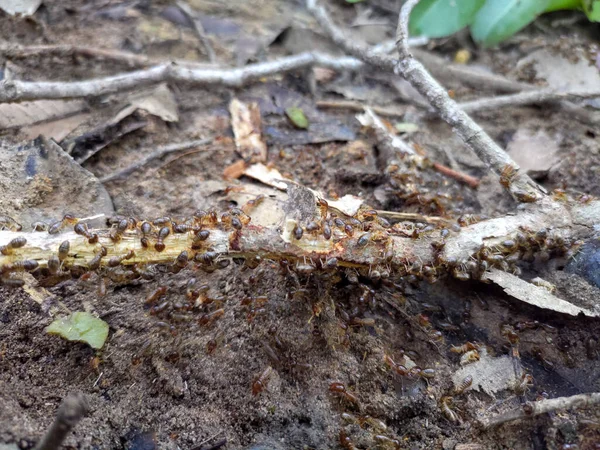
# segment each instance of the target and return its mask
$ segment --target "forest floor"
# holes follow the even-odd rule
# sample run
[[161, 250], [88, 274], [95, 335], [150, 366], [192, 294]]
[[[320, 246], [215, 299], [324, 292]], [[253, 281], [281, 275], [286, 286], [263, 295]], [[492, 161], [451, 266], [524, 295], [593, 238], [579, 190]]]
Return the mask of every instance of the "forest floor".
[[[91, 310], [110, 325], [110, 337], [101, 352], [44, 333], [53, 316], [25, 290], [0, 287], [0, 449], [31, 448], [52, 421], [60, 401], [70, 392], [84, 392], [91, 410], [67, 438], [68, 449], [201, 449], [226, 439], [225, 448], [280, 449], [337, 449], [342, 428], [357, 448], [388, 448], [376, 434], [397, 440], [406, 449], [593, 449], [600, 443], [600, 414], [592, 409], [550, 414], [484, 431], [477, 420], [518, 407], [522, 401], [600, 391], [599, 320], [569, 317], [523, 304], [490, 284], [443, 279], [435, 283], [382, 283], [378, 281], [290, 277], [277, 263], [265, 261], [255, 271], [235, 264], [210, 274], [188, 268], [174, 274], [162, 269], [151, 281], [108, 282], [104, 293], [98, 276], [46, 286], [55, 301], [72, 311]], [[237, 180], [223, 180], [239, 159], [228, 113], [231, 99], [258, 103], [267, 150], [265, 162], [296, 182], [336, 198], [352, 193], [376, 209], [458, 217], [466, 213], [498, 217], [517, 207], [498, 182], [441, 120], [423, 113], [422, 99], [394, 76], [367, 69], [354, 74], [314, 69], [269, 78], [238, 89], [177, 84], [90, 100], [57, 100], [22, 111], [4, 109], [3, 165], [0, 169], [0, 212], [16, 214], [27, 227], [32, 214], [48, 220], [69, 212], [117, 214], [142, 218], [190, 216], [195, 210], [238, 204], [240, 196], [228, 185], [260, 190], [265, 186], [244, 176]], [[0, 17], [0, 40], [23, 49], [39, 45], [82, 45], [133, 53], [159, 60], [184, 59], [207, 63], [207, 57], [184, 14], [168, 1], [46, 1], [31, 18]], [[600, 195], [599, 122], [582, 120], [557, 104], [497, 108], [473, 114], [483, 128], [546, 188]], [[496, 49], [478, 49], [466, 34], [430, 42], [421, 49], [452, 62], [457, 50], [470, 52], [469, 67], [525, 83], [559, 85], [580, 82], [579, 74], [591, 68], [599, 79], [598, 31], [576, 14], [547, 15]], [[191, 0], [214, 47], [218, 64], [235, 66], [310, 50], [335, 52], [300, 1], [270, 0], [230, 1]], [[384, 119], [432, 160], [482, 180], [477, 190], [431, 169], [423, 169], [419, 189], [440, 203], [409, 202], [394, 195], [376, 140], [358, 121], [349, 107], [323, 107], [322, 100], [396, 108], [397, 114]], [[454, 375], [464, 368], [449, 347], [472, 341], [486, 347], [486, 361], [510, 361], [513, 350], [501, 333], [501, 325], [539, 322], [520, 332], [519, 363], [535, 382], [526, 392], [516, 392], [500, 382], [483, 387], [475, 378], [472, 389], [454, 397], [452, 408], [460, 420], [453, 424], [441, 406], [442, 397], [451, 395]], [[66, 197], [60, 187], [81, 181], [65, 167], [47, 169], [61, 177], [42, 174], [20, 191], [11, 190], [25, 169], [9, 165], [38, 146], [37, 135], [55, 139], [82, 167], [99, 179], [144, 157], [159, 146], [210, 137], [210, 144], [156, 159], [123, 178], [101, 184], [90, 175]], [[30, 52], [3, 53], [4, 72], [28, 80], [80, 80], [134, 70], [129, 62], [66, 51]], [[209, 287], [208, 294], [225, 313], [213, 323], [179, 322], [151, 314], [145, 299], [160, 286], [168, 287], [166, 302], [181, 302], [190, 277]], [[377, 0], [358, 6], [329, 1], [333, 17], [372, 45], [393, 37], [398, 5], [393, 0]], [[558, 296], [581, 303], [598, 304], [600, 290], [558, 264], [533, 264], [524, 268], [527, 278], [538, 276], [556, 285]], [[384, 354], [435, 370], [435, 379], [406, 379], [394, 374], [384, 362]], [[460, 102], [497, 94], [493, 90], [475, 89], [456, 79], [442, 81]], [[307, 131], [295, 128], [284, 114], [288, 106], [300, 107], [311, 122]], [[263, 391], [253, 396], [252, 383], [268, 366], [273, 369]], [[444, 338], [431, 340], [418, 316], [426, 316]], [[349, 326], [344, 319], [359, 312], [371, 320], [366, 326]], [[331, 382], [343, 382], [351, 396], [347, 398], [329, 392]], [[244, 298], [265, 303], [251, 310]], [[21, 202], [20, 213], [14, 211], [15, 198]], [[370, 288], [374, 300], [364, 303]]]

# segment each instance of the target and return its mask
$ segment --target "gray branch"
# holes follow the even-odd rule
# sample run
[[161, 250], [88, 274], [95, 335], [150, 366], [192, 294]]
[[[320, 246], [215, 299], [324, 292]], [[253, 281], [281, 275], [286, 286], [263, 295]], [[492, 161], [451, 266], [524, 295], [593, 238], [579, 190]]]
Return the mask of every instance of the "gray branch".
[[308, 67], [317, 66], [339, 71], [344, 70], [357, 70], [363, 66], [362, 62], [354, 58], [346, 57], [335, 57], [315, 52], [307, 52], [296, 55], [282, 58], [272, 61], [250, 65], [240, 68], [197, 68], [191, 65], [184, 66], [173, 63], [160, 64], [146, 69], [113, 76], [81, 81], [59, 82], [8, 80], [0, 81], [0, 103], [47, 99], [62, 99], [88, 97], [94, 97], [132, 90], [163, 82], [186, 82], [197, 85], [220, 85], [230, 87], [239, 87], [262, 78]]
[[495, 427], [508, 422], [533, 417], [542, 414], [559, 410], [563, 410], [573, 408], [580, 408], [592, 406], [600, 403], [600, 393], [593, 393], [589, 394], [582, 394], [569, 397], [561, 397], [553, 399], [549, 399], [533, 402], [527, 402], [522, 405], [520, 409], [514, 410], [494, 417], [488, 420], [483, 422], [485, 428]]
[[87, 414], [89, 407], [83, 395], [68, 395], [62, 402], [58, 410], [55, 420], [42, 439], [36, 446], [34, 450], [58, 450], [66, 437], [79, 421]]

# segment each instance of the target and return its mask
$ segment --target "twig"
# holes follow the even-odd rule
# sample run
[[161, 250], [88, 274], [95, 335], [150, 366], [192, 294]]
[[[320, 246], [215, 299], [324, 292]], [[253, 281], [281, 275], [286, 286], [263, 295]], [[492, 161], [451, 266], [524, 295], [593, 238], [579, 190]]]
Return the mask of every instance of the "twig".
[[[333, 228], [331, 239], [326, 240], [323, 236], [293, 241], [291, 228], [265, 227], [250, 224], [240, 230], [229, 228], [220, 223], [204, 228], [210, 234], [198, 244], [193, 233], [170, 233], [165, 241], [165, 249], [156, 252], [154, 246], [145, 248], [140, 228], [124, 231], [117, 240], [111, 238], [112, 229], [93, 229], [98, 238], [98, 245], [90, 245], [86, 237], [77, 234], [72, 230], [57, 234], [30, 232], [0, 231], [0, 245], [5, 245], [17, 237], [25, 238], [27, 245], [13, 249], [9, 255], [0, 255], [0, 269], [5, 279], [19, 268], [12, 263], [25, 260], [35, 260], [40, 268], [47, 268], [48, 260], [57, 254], [58, 247], [65, 241], [70, 241], [69, 255], [61, 262], [64, 271], [74, 266], [88, 267], [91, 260], [97, 257], [99, 246], [105, 247], [107, 253], [98, 264], [106, 268], [113, 257], [129, 256], [120, 263], [125, 266], [140, 264], [169, 264], [176, 260], [182, 251], [190, 252], [190, 248], [202, 247], [193, 251], [201, 259], [204, 252], [209, 252], [213, 261], [229, 258], [259, 258], [274, 260], [287, 259], [293, 262], [335, 258], [339, 266], [368, 269], [375, 266], [389, 266], [397, 276], [406, 275], [406, 265], [418, 260], [421, 266], [429, 265], [438, 268], [440, 277], [445, 271], [452, 271], [453, 265], [440, 265], [440, 261], [464, 262], [477, 257], [483, 245], [493, 248], [526, 229], [533, 233], [552, 225], [552, 232], [548, 239], [565, 243], [588, 238], [594, 234], [594, 224], [600, 223], [600, 200], [583, 204], [576, 201], [558, 202], [545, 199], [537, 203], [526, 205], [513, 214], [476, 223], [446, 237], [442, 249], [434, 249], [432, 244], [439, 241], [439, 233], [426, 234], [416, 239], [399, 231], [386, 232], [366, 246], [356, 245], [356, 236], [350, 237], [341, 229]], [[42, 277], [44, 271], [36, 271]]]
[[160, 148], [144, 158], [116, 172], [101, 178], [99, 182], [106, 183], [127, 175], [139, 169], [151, 161], [170, 153], [181, 151], [207, 144], [211, 142], [211, 138], [189, 141], [168, 145]]
[[[320, 108], [347, 109], [353, 111], [364, 111], [365, 106], [363, 103], [355, 101], [348, 101], [344, 100], [340, 101], [326, 100], [316, 101], [316, 106]], [[403, 117], [406, 111], [398, 108], [388, 108], [374, 105], [370, 105], [369, 108], [374, 112], [382, 116], [391, 117]]]
[[[360, 118], [365, 122], [371, 125], [375, 130], [377, 136], [381, 144], [390, 147], [392, 153], [399, 153], [402, 155], [409, 155], [413, 157], [419, 158], [414, 149], [401, 138], [390, 133], [385, 125], [370, 107], [364, 107], [366, 118]], [[432, 166], [439, 172], [445, 175], [453, 178], [468, 185], [473, 188], [477, 188], [481, 180], [445, 166], [435, 161]], [[391, 156], [389, 151], [384, 154], [389, 160]]]
[[508, 106], [519, 106], [540, 103], [544, 103], [567, 99], [572, 100], [600, 97], [600, 92], [596, 91], [580, 92], [562, 92], [551, 89], [539, 89], [541, 90], [530, 91], [518, 93], [513, 95], [499, 96], [488, 98], [483, 98], [467, 102], [459, 103], [459, 107], [465, 112], [469, 113], [500, 108]]
[[511, 80], [503, 76], [491, 73], [482, 72], [465, 65], [455, 64], [425, 50], [421, 49], [410, 49], [415, 57], [436, 77], [443, 80], [452, 81], [460, 80], [463, 83], [477, 90], [492, 90], [501, 92], [512, 93], [536, 89], [536, 86], [529, 84]]
[[479, 185], [481, 181], [477, 178], [472, 176], [448, 167], [438, 162], [434, 162], [433, 167], [439, 172], [447, 176], [455, 179], [466, 184], [475, 190]]
[[36, 446], [34, 450], [58, 450], [64, 440], [72, 429], [86, 414], [89, 407], [83, 395], [68, 395], [62, 402], [58, 410], [55, 420], [42, 439]]
[[411, 54], [407, 44], [408, 36], [408, 21], [410, 13], [419, 0], [409, 0], [403, 6], [400, 13], [397, 34], [397, 46], [400, 59], [396, 62], [379, 54], [375, 54], [371, 51], [349, 39], [345, 35], [333, 22], [323, 7], [316, 4], [316, 0], [307, 0], [307, 6], [319, 23], [326, 31], [334, 42], [350, 54], [374, 66], [387, 70], [391, 68], [406, 79], [419, 93], [425, 97], [438, 113], [454, 130], [468, 146], [472, 148], [481, 160], [497, 174], [501, 174], [506, 168], [510, 168], [511, 176], [508, 185], [509, 192], [519, 201], [535, 201], [543, 198], [544, 192], [527, 174], [519, 170], [519, 166], [490, 137], [470, 116], [461, 110], [457, 103], [451, 99], [447, 92]]
[[512, 421], [536, 416], [542, 414], [559, 410], [574, 408], [580, 408], [592, 406], [600, 403], [600, 393], [592, 393], [588, 394], [582, 394], [569, 397], [561, 397], [553, 399], [549, 399], [533, 402], [527, 402], [522, 405], [520, 409], [514, 410], [491, 418], [483, 423], [485, 428], [490, 428]]
[[442, 226], [446, 226], [450, 224], [450, 220], [442, 217], [432, 216], [426, 216], [416, 213], [406, 213], [402, 212], [390, 211], [378, 210], [377, 212], [379, 216], [389, 219], [399, 221], [416, 221], [420, 222], [436, 224]]
[[198, 18], [195, 13], [189, 5], [182, 0], [178, 0], [176, 3], [177, 7], [184, 13], [191, 23], [193, 27], [195, 33], [198, 39], [204, 48], [207, 54], [209, 61], [213, 64], [216, 60], [216, 56], [213, 48], [206, 34], [201, 22]]
[[313, 66], [318, 66], [336, 70], [356, 70], [363, 67], [363, 63], [355, 58], [345, 57], [333, 57], [329, 55], [313, 52], [306, 52], [300, 54], [268, 62], [249, 65], [242, 68], [221, 69], [197, 68], [191, 65], [183, 66], [173, 63], [160, 64], [146, 69], [107, 77], [75, 82], [34, 82], [15, 80], [3, 80], [0, 84], [0, 102], [15, 102], [44, 99], [60, 99], [101, 96], [135, 89], [163, 82], [185, 82], [200, 85], [219, 85], [231, 87], [239, 87], [265, 77]]

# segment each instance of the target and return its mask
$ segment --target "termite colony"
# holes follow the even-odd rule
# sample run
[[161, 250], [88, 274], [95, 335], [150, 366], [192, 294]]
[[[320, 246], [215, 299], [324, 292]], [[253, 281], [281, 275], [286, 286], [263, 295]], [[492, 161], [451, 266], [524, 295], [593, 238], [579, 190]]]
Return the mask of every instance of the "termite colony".
[[[258, 236], [269, 231], [251, 224], [250, 213], [263, 198], [258, 197], [240, 208], [231, 208], [220, 213], [215, 210], [197, 211], [190, 219], [178, 220], [169, 217], [147, 220], [118, 216], [107, 219], [108, 229], [94, 230], [70, 214], [53, 224], [35, 223], [31, 229], [57, 237], [72, 229], [76, 237], [58, 241], [49, 256], [27, 259], [27, 239], [19, 234], [0, 246], [0, 281], [7, 286], [21, 286], [26, 282], [19, 274], [27, 271], [49, 286], [66, 279], [75, 278], [97, 282], [99, 295], [106, 295], [108, 283], [126, 284], [134, 280], [153, 280], [160, 271], [175, 274], [184, 270], [211, 273], [235, 265], [251, 271], [248, 281], [250, 288], [258, 283], [264, 259], [275, 263], [292, 288], [292, 297], [309, 297], [313, 316], [318, 318], [326, 307], [320, 299], [311, 300], [305, 287], [316, 278], [341, 285], [351, 293], [348, 300], [335, 306], [335, 330], [324, 336], [330, 348], [349, 347], [352, 330], [376, 329], [376, 311], [385, 298], [392, 301], [406, 324], [406, 333], [416, 333], [435, 348], [446, 345], [444, 334], [458, 332], [460, 327], [445, 318], [437, 305], [420, 304], [417, 311], [410, 312], [401, 293], [409, 285], [423, 281], [434, 283], [448, 274], [459, 280], [484, 279], [487, 271], [494, 268], [519, 274], [521, 261], [545, 261], [552, 257], [570, 258], [581, 243], [568, 241], [550, 229], [522, 230], [497, 242], [484, 244], [465, 260], [452, 259], [445, 254], [446, 241], [484, 217], [463, 214], [453, 225], [438, 226], [425, 223], [390, 223], [374, 210], [364, 207], [352, 216], [345, 215], [322, 199], [315, 199], [315, 218], [294, 222], [285, 245], [278, 247], [268, 241], [252, 247], [248, 236]], [[184, 290], [173, 296], [169, 286], [157, 286], [147, 294], [143, 306], [161, 333], [177, 336], [179, 327], [191, 322], [209, 330], [226, 314], [226, 298], [209, 295], [209, 286], [201, 281], [201, 274], [187, 280]], [[327, 390], [332, 399], [339, 399], [344, 408], [339, 442], [345, 448], [353, 449], [351, 426], [366, 431], [379, 448], [400, 448], [400, 442], [384, 422], [363, 411], [359, 393], [341, 381], [331, 380]], [[308, 362], [297, 357], [274, 331], [262, 339], [263, 349], [269, 360], [253, 377], [249, 390], [255, 397], [264, 392], [275, 373], [303, 371], [312, 368]], [[436, 370], [418, 363], [420, 356], [408, 350], [386, 353], [380, 363], [382, 370], [403, 383], [419, 383], [426, 386], [435, 382]], [[455, 425], [464, 420], [457, 405], [474, 380], [468, 377], [436, 401], [441, 415]], [[248, 324], [262, 316], [268, 304], [269, 297], [248, 292], [239, 303]], [[426, 242], [429, 254], [426, 258], [396, 258], [392, 237], [402, 237], [411, 242]], [[514, 356], [518, 356], [519, 332], [545, 326], [536, 322], [518, 322], [504, 325], [501, 332]], [[479, 361], [480, 344], [468, 342], [447, 348], [461, 366]], [[223, 331], [217, 331], [206, 344], [206, 354], [214, 354], [223, 338]], [[513, 390], [520, 394], [525, 393], [533, 381], [530, 375], [524, 374]], [[135, 363], [152, 351], [149, 339], [136, 352]], [[14, 221], [5, 220], [2, 227], [17, 232], [22, 228]], [[465, 300], [462, 321], [469, 322], [470, 301]], [[540, 351], [534, 354], [545, 365], [553, 364]], [[281, 231], [269, 237], [280, 238]]]

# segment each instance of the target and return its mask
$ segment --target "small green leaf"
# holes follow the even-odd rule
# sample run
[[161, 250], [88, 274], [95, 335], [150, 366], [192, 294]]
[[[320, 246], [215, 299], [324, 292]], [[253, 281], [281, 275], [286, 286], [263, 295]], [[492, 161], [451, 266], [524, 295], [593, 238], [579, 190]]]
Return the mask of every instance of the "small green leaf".
[[58, 335], [67, 340], [82, 342], [86, 343], [95, 349], [100, 349], [104, 344], [108, 336], [109, 328], [107, 323], [86, 312], [75, 312], [68, 316], [54, 321], [46, 328], [46, 333], [51, 334]]
[[396, 123], [395, 126], [396, 130], [401, 133], [411, 134], [418, 131], [419, 130], [419, 126], [418, 125], [413, 123], [402, 122], [400, 123]]
[[363, 1], [365, 0], [345, 0], [347, 4], [348, 3], [353, 4], [362, 2]]
[[308, 129], [309, 124], [308, 120], [301, 108], [295, 107], [286, 108], [285, 112], [287, 116], [294, 126], [301, 129]]
[[411, 35], [420, 35], [435, 38], [448, 36], [471, 24], [477, 12], [484, 4], [486, 0], [421, 0], [414, 8], [410, 18], [409, 29]]
[[600, 0], [583, 0], [583, 8], [587, 16], [590, 21], [600, 22]]
[[471, 33], [475, 41], [487, 46], [492, 46], [508, 38], [529, 24], [539, 15], [546, 10], [549, 4], [549, 0], [487, 0], [483, 7], [477, 13], [474, 21], [471, 26]]

